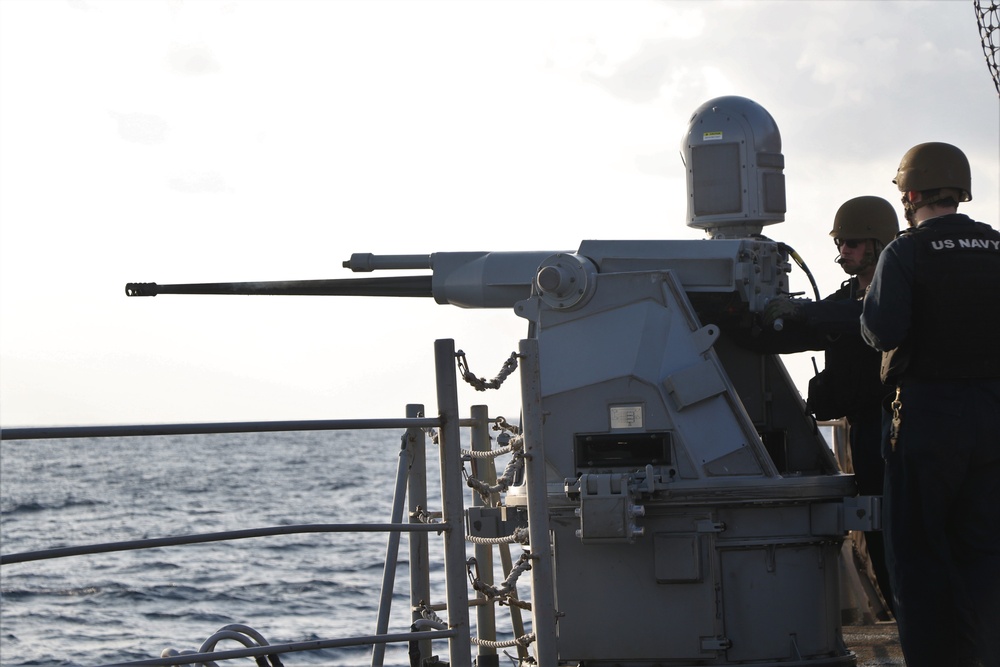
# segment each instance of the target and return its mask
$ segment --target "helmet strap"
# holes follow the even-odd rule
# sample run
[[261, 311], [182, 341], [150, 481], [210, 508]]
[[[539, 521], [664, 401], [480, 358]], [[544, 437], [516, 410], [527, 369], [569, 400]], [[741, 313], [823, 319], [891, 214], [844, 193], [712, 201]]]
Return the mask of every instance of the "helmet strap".
[[904, 193], [901, 199], [904, 211], [904, 218], [910, 227], [916, 227], [915, 218], [915, 212], [919, 206], [915, 202], [909, 201], [908, 193]]
[[920, 198], [916, 200], [910, 199], [911, 192], [904, 192], [902, 199], [904, 210], [904, 216], [911, 227], [916, 226], [915, 219], [915, 212], [919, 209], [946, 200], [950, 200], [951, 204], [957, 207], [957, 202], [961, 200], [964, 193], [960, 190], [952, 188], [942, 188], [935, 191], [928, 191], [920, 192]]

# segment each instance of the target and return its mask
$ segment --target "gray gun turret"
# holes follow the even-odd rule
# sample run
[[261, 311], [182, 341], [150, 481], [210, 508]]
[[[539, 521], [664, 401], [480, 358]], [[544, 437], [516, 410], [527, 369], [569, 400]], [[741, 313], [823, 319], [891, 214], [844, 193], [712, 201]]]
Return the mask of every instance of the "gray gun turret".
[[787, 293], [788, 257], [782, 245], [763, 239], [732, 240], [672, 241], [584, 241], [576, 252], [542, 251], [506, 252], [445, 252], [422, 255], [391, 255], [355, 254], [342, 265], [354, 271], [430, 269], [433, 274], [369, 278], [184, 284], [127, 283], [127, 296], [153, 296], [160, 294], [307, 295], [401, 297], [432, 297], [437, 303], [469, 308], [512, 308], [535, 293], [552, 306], [561, 309], [580, 308], [593, 294], [600, 274], [642, 271], [672, 271], [688, 294], [733, 293], [753, 312], [759, 312], [773, 295]]
[[[541, 452], [526, 463], [525, 477], [541, 484], [516, 483], [505, 495], [506, 508], [527, 506], [534, 550], [555, 576], [533, 581], [540, 664], [572, 665], [844, 665], [855, 662], [840, 637], [839, 556], [846, 527], [871, 528], [872, 508], [844, 500], [854, 494], [853, 477], [842, 474], [779, 358], [741, 346], [739, 335], [774, 296], [788, 294], [789, 248], [759, 235], [763, 226], [784, 220], [784, 186], [779, 134], [769, 114], [750, 100], [730, 96], [705, 103], [693, 116], [682, 149], [688, 169], [689, 205], [687, 225], [706, 230], [706, 240], [586, 240], [574, 251], [442, 252], [425, 255], [353, 255], [343, 266], [357, 272], [389, 270], [430, 271], [430, 275], [314, 281], [177, 285], [129, 284], [129, 296], [170, 293], [417, 296], [464, 308], [508, 308], [531, 323], [521, 356], [532, 359], [522, 398], [527, 424], [524, 450]], [[502, 507], [479, 507], [467, 527], [476, 539], [497, 540], [507, 520]]]

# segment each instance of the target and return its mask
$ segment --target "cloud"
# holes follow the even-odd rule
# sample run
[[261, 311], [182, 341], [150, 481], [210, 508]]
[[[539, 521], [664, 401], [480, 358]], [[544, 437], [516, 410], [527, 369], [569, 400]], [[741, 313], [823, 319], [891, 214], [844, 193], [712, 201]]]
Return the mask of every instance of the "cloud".
[[168, 51], [166, 58], [167, 63], [171, 70], [182, 75], [198, 76], [220, 72], [221, 67], [210, 50], [206, 47], [198, 45], [172, 45]]
[[157, 115], [137, 113], [120, 113], [109, 110], [109, 115], [117, 121], [117, 130], [120, 137], [125, 141], [149, 145], [159, 144], [164, 141], [169, 130], [169, 126], [165, 120]]
[[213, 171], [205, 172], [190, 172], [170, 178], [168, 182], [170, 188], [179, 192], [197, 194], [207, 194], [225, 192], [227, 188], [225, 179], [220, 173]]
[[[480, 250], [572, 250], [584, 238], [696, 238], [702, 234], [683, 225], [687, 190], [678, 148], [692, 112], [711, 97], [740, 94], [765, 106], [781, 129], [789, 214], [767, 234], [793, 245], [809, 263], [824, 294], [843, 280], [827, 231], [839, 204], [863, 193], [897, 201], [891, 179], [905, 149], [922, 141], [947, 141], [965, 149], [973, 166], [972, 216], [996, 226], [998, 216], [997, 96], [982, 54], [974, 13], [966, 2], [855, 1], [573, 2], [257, 2], [247, 3], [96, 3], [86, 12], [57, 3], [10, 3], [2, 30], [0, 156], [6, 196], [0, 199], [3, 399], [32, 380], [30, 366], [10, 366], [7, 358], [48, 359], [62, 346], [55, 382], [76, 390], [95, 375], [75, 361], [90, 352], [125, 366], [123, 346], [201, 367], [243, 371], [301, 389], [294, 414], [375, 414], [398, 397], [366, 398], [340, 377], [362, 377], [371, 370], [353, 359], [386, 358], [400, 402], [426, 396], [426, 378], [407, 380], [394, 370], [397, 358], [423, 363], [433, 337], [455, 338], [473, 354], [492, 344], [502, 359], [524, 329], [512, 314], [363, 299], [124, 299], [124, 280], [171, 282], [345, 277], [339, 264], [353, 252], [398, 253]], [[218, 409], [218, 417], [278, 416], [264, 395], [254, 408], [164, 378], [143, 385], [186, 397], [182, 407], [170, 397], [125, 411], [115, 399], [89, 417], [96, 422], [182, 419], [196, 402]], [[192, 321], [218, 328], [220, 338], [205, 346], [187, 330]], [[65, 421], [57, 405], [27, 418]], [[415, 322], [413, 334], [395, 335], [399, 321]], [[135, 391], [98, 378], [110, 393]], [[258, 338], [251, 349], [242, 336], [250, 330]], [[393, 332], [378, 342], [365, 331]], [[809, 289], [796, 271], [794, 289]], [[6, 403], [4, 419], [20, 419]]]

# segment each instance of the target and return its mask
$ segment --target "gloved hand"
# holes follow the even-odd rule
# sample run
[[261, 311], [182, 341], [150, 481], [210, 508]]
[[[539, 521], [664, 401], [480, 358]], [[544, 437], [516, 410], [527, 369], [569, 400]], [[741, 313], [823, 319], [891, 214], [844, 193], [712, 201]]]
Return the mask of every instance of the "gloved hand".
[[791, 321], [804, 319], [803, 309], [804, 305], [812, 302], [806, 299], [797, 299], [781, 296], [769, 300], [762, 314], [762, 320], [764, 325], [769, 327], [774, 325], [777, 320]]

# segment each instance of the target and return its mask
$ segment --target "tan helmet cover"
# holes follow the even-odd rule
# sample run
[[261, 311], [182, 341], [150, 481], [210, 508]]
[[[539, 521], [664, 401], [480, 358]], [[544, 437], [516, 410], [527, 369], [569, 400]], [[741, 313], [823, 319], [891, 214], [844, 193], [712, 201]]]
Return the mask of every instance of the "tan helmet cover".
[[904, 155], [899, 165], [896, 177], [893, 181], [901, 192], [947, 189], [958, 190], [958, 202], [971, 201], [971, 171], [968, 159], [960, 149], [950, 144], [938, 142], [930, 142], [914, 146]]
[[830, 236], [836, 239], [875, 239], [881, 242], [883, 247], [895, 238], [899, 230], [899, 222], [894, 206], [884, 199], [876, 196], [860, 196], [847, 201], [837, 211]]

